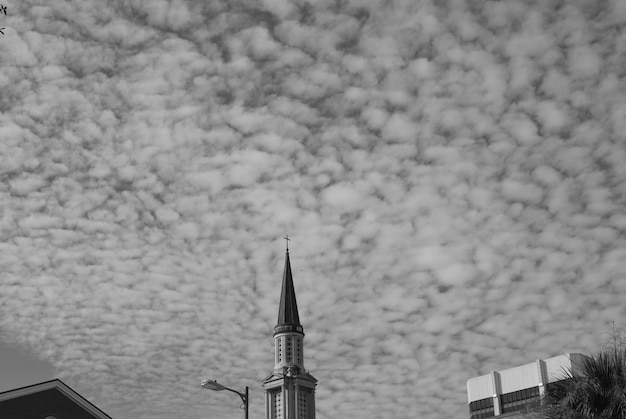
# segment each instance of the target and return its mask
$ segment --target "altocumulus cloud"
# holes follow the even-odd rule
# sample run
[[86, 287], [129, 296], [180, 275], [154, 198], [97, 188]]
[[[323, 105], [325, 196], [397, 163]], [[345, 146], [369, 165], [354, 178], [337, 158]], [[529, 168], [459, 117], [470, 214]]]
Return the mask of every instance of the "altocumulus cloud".
[[58, 368], [59, 376], [116, 418], [229, 417], [236, 402], [197, 388], [200, 379], [211, 376], [233, 386], [252, 386], [252, 418], [264, 417], [259, 383], [272, 365], [271, 329], [275, 321], [282, 263], [280, 236], [290, 233], [296, 288], [306, 333], [306, 366], [319, 378], [318, 417], [433, 418], [466, 416], [465, 379], [475, 375], [567, 351], [594, 351], [610, 321], [623, 318], [626, 182], [626, 98], [624, 69], [626, 9], [622, 1], [315, 1], [162, 1], [143, 2], [25, 1], [8, 6], [0, 48], [0, 200], [0, 328], [4, 340], [29, 349]]

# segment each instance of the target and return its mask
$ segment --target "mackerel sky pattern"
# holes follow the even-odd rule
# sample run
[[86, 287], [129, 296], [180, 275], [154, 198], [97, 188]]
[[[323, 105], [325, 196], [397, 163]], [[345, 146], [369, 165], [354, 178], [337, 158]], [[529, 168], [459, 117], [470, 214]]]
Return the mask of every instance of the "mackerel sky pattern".
[[199, 381], [209, 377], [236, 388], [251, 387], [251, 419], [263, 419], [262, 380], [274, 366], [272, 333], [277, 314], [284, 257], [284, 235], [289, 233], [291, 262], [305, 340], [305, 365], [318, 380], [317, 418], [443, 419], [468, 417], [465, 380], [476, 375], [572, 351], [590, 353], [601, 347], [612, 321], [619, 327], [626, 314], [626, 2], [619, 0], [448, 0], [289, 0], [167, 1], [23, 0], [6, 3], [8, 13], [0, 19], [0, 190], [0, 340], [53, 366], [57, 376], [116, 419], [237, 418], [239, 402], [234, 395], [202, 390]]

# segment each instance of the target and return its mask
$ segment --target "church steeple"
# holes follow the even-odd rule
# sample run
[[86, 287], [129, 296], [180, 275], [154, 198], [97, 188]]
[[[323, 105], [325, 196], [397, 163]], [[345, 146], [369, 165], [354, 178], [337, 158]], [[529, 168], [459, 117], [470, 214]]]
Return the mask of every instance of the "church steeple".
[[274, 334], [290, 331], [303, 333], [303, 329], [300, 323], [294, 286], [289, 256], [289, 252], [287, 249], [286, 253], [281, 294], [279, 307], [277, 324], [274, 329]]
[[315, 389], [317, 380], [304, 369], [304, 358], [303, 347], [304, 333], [299, 317], [291, 268], [288, 248], [286, 254], [277, 324], [274, 328], [275, 359], [273, 372], [263, 380], [266, 396], [266, 419], [315, 419]]

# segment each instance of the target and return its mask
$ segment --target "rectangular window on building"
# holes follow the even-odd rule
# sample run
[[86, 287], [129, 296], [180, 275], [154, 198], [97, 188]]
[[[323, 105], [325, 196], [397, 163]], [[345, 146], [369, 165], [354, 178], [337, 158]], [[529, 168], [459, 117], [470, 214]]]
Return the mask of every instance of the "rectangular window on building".
[[539, 387], [533, 387], [531, 388], [525, 389], [501, 395], [502, 413], [507, 413], [522, 410], [527, 406], [538, 401], [539, 399]]
[[469, 407], [470, 411], [470, 415], [471, 419], [480, 419], [492, 417], [494, 416], [494, 411], [493, 398], [487, 398], [479, 400], [470, 403]]

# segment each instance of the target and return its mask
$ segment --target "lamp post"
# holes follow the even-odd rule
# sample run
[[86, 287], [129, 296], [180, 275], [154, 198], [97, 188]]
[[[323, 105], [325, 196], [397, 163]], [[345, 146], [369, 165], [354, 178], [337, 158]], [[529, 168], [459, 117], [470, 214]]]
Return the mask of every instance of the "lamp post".
[[245, 387], [245, 392], [243, 393], [230, 388], [226, 387], [214, 380], [213, 381], [209, 380], [204, 380], [200, 383], [203, 388], [215, 391], [219, 391], [226, 390], [237, 394], [241, 399], [243, 403], [245, 411], [244, 419], [248, 419], [249, 394], [248, 386]]

